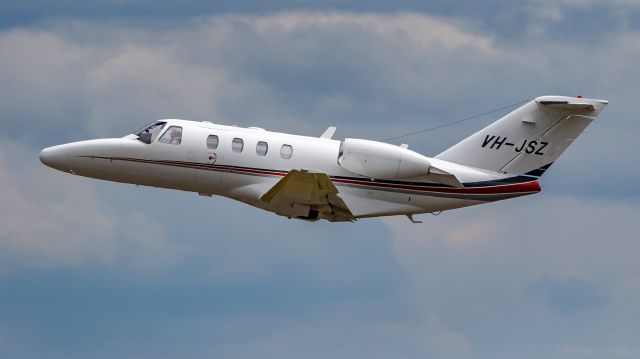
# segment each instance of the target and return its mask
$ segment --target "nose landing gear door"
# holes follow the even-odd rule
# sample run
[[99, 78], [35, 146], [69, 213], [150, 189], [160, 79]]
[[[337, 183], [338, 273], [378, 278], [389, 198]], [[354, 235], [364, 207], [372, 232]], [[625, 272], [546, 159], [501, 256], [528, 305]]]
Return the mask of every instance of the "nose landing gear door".
[[217, 188], [220, 182], [220, 165], [223, 159], [223, 151], [224, 145], [223, 143], [224, 137], [221, 131], [210, 131], [203, 134], [202, 147], [203, 145], [202, 157], [199, 162], [200, 164], [196, 170], [196, 180], [200, 192], [204, 194], [215, 194]]

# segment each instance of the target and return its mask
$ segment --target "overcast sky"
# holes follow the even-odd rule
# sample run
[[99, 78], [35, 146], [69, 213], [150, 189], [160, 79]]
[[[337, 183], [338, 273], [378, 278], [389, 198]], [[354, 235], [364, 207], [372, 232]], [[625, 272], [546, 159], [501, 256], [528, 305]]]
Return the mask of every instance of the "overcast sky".
[[[0, 2], [0, 212], [0, 358], [365, 358], [640, 358], [640, 197], [634, 187], [640, 182], [637, 97], [640, 92], [640, 2], [633, 0], [591, 1], [562, 0], [462, 2], [384, 1], [148, 1], [144, 0]], [[537, 96], [553, 94], [607, 99], [611, 104], [542, 179], [543, 193], [421, 218], [426, 223], [412, 226], [406, 218], [368, 219], [354, 224], [292, 221], [221, 198], [95, 181], [57, 172], [39, 163], [36, 153], [50, 145], [91, 138], [122, 136], [159, 117], [204, 120], [317, 136], [330, 125], [338, 126], [337, 137], [386, 138], [460, 119]], [[430, 157], [498, 118], [504, 111], [453, 126], [399, 140]]]

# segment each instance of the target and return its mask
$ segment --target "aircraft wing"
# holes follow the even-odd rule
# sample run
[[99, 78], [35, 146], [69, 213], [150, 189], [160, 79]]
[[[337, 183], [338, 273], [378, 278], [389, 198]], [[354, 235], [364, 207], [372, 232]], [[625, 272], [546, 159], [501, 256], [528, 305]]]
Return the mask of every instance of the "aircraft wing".
[[333, 222], [338, 221], [355, 221], [355, 218], [345, 203], [338, 195], [338, 191], [326, 174], [311, 172], [304, 170], [291, 170], [286, 176], [281, 179], [265, 194], [260, 198], [271, 206], [277, 214], [289, 217], [294, 217], [307, 220], [326, 219]]

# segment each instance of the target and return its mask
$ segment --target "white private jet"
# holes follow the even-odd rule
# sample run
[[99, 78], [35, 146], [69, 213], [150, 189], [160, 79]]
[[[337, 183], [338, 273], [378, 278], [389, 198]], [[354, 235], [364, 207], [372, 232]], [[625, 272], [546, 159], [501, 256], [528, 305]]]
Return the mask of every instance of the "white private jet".
[[336, 127], [329, 127], [319, 138], [272, 132], [257, 127], [243, 128], [210, 123], [170, 119], [154, 122], [123, 138], [98, 139], [64, 144], [44, 149], [39, 156], [42, 163], [58, 170], [97, 179], [195, 192], [205, 196], [217, 195], [231, 198], [286, 217], [306, 220], [353, 221], [359, 218], [400, 215], [405, 215], [414, 223], [413, 214], [432, 213], [537, 193], [542, 189], [537, 180], [599, 113], [607, 105], [607, 101], [577, 97], [543, 96], [530, 101], [497, 121], [434, 157], [427, 157], [408, 149], [406, 144], [398, 146], [386, 143], [360, 139], [332, 140]]

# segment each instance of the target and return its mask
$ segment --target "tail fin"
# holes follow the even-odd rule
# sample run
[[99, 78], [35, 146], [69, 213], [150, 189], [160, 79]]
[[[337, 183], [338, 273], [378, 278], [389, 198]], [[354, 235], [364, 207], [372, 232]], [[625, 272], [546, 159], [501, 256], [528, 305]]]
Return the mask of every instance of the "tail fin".
[[508, 173], [528, 174], [538, 177], [550, 166], [605, 107], [609, 101], [591, 99], [554, 96], [544, 96], [534, 99], [481, 130], [441, 153], [436, 158], [469, 166]]

